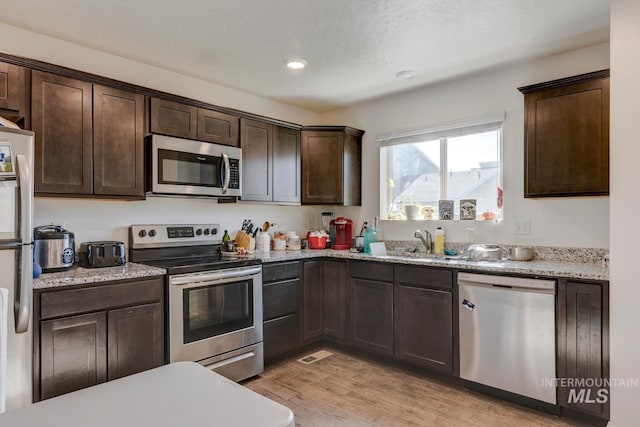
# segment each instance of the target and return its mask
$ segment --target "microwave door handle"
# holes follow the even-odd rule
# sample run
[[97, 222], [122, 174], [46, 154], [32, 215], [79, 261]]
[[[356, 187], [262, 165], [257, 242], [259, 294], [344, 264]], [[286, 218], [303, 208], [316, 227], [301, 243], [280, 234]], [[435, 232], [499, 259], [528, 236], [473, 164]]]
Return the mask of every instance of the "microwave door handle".
[[223, 171], [222, 169], [223, 179], [222, 194], [226, 194], [227, 193], [230, 181], [230, 164], [228, 155], [226, 153], [222, 153], [223, 163]]

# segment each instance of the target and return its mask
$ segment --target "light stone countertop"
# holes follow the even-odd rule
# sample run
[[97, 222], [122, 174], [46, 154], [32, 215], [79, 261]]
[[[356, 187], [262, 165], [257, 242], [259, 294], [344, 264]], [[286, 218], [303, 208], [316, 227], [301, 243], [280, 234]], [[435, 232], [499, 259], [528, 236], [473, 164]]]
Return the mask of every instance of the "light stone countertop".
[[266, 263], [321, 257], [362, 260], [369, 261], [425, 266], [442, 267], [498, 273], [510, 273], [579, 279], [600, 280], [609, 280], [609, 271], [600, 263], [584, 263], [541, 260], [525, 261], [512, 261], [506, 260], [497, 262], [481, 261], [483, 262], [440, 258], [427, 258], [412, 254], [408, 254], [385, 256], [374, 256], [369, 254], [357, 253], [346, 251], [324, 249], [322, 250], [283, 251], [272, 251], [268, 254], [256, 253], [256, 257], [262, 259]]
[[[266, 264], [276, 262], [300, 260], [324, 257], [340, 259], [347, 259], [424, 266], [451, 268], [472, 271], [480, 271], [494, 273], [510, 273], [552, 277], [597, 280], [609, 280], [609, 271], [600, 263], [582, 263], [558, 261], [537, 260], [531, 261], [517, 261], [483, 262], [438, 258], [426, 258], [416, 254], [407, 254], [384, 256], [377, 256], [340, 250], [322, 249], [324, 250], [275, 251], [265, 254], [257, 252], [254, 257], [260, 259]], [[52, 273], [43, 273], [40, 278], [33, 280], [34, 289], [40, 289], [132, 279], [163, 275], [167, 272], [163, 269], [135, 263], [127, 263], [126, 266], [88, 269], [76, 266], [67, 271]]]
[[153, 267], [135, 263], [127, 263], [123, 266], [99, 268], [84, 268], [76, 265], [69, 270], [61, 272], [48, 273], [44, 273], [38, 278], [33, 280], [33, 289], [40, 289], [97, 283], [111, 281], [132, 279], [164, 275], [167, 272], [161, 268]]

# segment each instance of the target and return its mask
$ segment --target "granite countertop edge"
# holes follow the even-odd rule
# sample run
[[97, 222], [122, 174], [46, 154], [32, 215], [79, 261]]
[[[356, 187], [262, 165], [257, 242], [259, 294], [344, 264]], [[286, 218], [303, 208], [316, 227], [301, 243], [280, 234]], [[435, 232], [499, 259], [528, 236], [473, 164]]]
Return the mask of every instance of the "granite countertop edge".
[[[476, 262], [460, 260], [449, 260], [437, 258], [423, 258], [406, 256], [376, 256], [367, 254], [327, 249], [321, 250], [283, 251], [272, 251], [266, 255], [258, 253], [255, 257], [260, 259], [265, 264], [277, 262], [319, 258], [323, 257], [339, 259], [347, 259], [411, 265], [453, 268], [463, 270], [493, 273], [509, 273], [535, 275], [549, 277], [609, 281], [608, 269], [597, 263], [584, 263], [545, 261], [522, 261]], [[165, 275], [167, 270], [160, 268], [129, 262], [123, 266], [90, 269], [77, 266], [67, 271], [51, 273], [44, 273], [38, 278], [33, 280], [33, 289], [42, 289], [141, 278]]]
[[99, 268], [84, 268], [79, 266], [75, 266], [66, 271], [49, 273], [43, 273], [40, 277], [33, 280], [33, 289], [41, 289], [62, 287], [69, 286], [132, 279], [166, 275], [165, 269], [129, 262], [122, 266]]
[[264, 264], [283, 261], [325, 257], [341, 259], [350, 259], [398, 264], [440, 267], [496, 273], [510, 273], [536, 275], [551, 277], [580, 279], [609, 281], [609, 270], [598, 263], [584, 263], [535, 260], [531, 261], [517, 261], [483, 262], [459, 260], [450, 260], [439, 258], [424, 258], [396, 255], [391, 257], [326, 249], [322, 250], [282, 251], [272, 251], [268, 254], [257, 254], [256, 257], [261, 259]]

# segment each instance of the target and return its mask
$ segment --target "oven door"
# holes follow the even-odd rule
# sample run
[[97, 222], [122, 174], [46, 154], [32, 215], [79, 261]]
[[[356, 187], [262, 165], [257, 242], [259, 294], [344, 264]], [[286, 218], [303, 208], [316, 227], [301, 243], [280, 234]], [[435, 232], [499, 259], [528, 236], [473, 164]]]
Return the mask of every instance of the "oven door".
[[170, 362], [183, 361], [202, 361], [209, 358], [261, 342], [263, 338], [262, 289], [261, 266], [251, 266], [196, 273], [169, 276], [169, 298]]
[[151, 171], [151, 189], [152, 193], [203, 196], [240, 196], [240, 177], [239, 173], [241, 152], [239, 148], [182, 139], [153, 134], [151, 141], [152, 158]]

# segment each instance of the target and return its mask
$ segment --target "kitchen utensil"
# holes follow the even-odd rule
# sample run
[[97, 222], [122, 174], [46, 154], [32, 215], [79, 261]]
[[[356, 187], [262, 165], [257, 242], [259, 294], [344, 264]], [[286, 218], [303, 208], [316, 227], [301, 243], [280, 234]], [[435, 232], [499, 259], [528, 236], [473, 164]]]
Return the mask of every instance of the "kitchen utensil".
[[468, 255], [471, 260], [476, 261], [498, 261], [502, 259], [504, 255], [508, 255], [507, 250], [502, 247], [497, 245], [479, 244], [474, 244], [469, 246], [468, 251]]
[[309, 248], [312, 249], [323, 249], [326, 247], [327, 239], [327, 235], [323, 233], [310, 232], [307, 237]]
[[74, 262], [75, 254], [75, 250], [74, 233], [64, 229], [62, 226], [50, 225], [34, 228], [34, 259], [42, 268], [42, 272], [62, 271], [71, 268]]
[[331, 248], [337, 250], [348, 250], [351, 246], [353, 221], [349, 219], [342, 217], [338, 217], [330, 222], [331, 232], [331, 237], [335, 236], [335, 238], [332, 242]]
[[528, 261], [532, 260], [534, 256], [534, 252], [533, 248], [528, 246], [522, 247], [510, 247], [508, 250], [509, 255], [509, 259], [515, 261]]
[[125, 246], [123, 242], [113, 241], [99, 241], [95, 242], [82, 242], [79, 252], [80, 256], [80, 263], [83, 267], [92, 268], [109, 267], [123, 265], [126, 263], [126, 255]]

